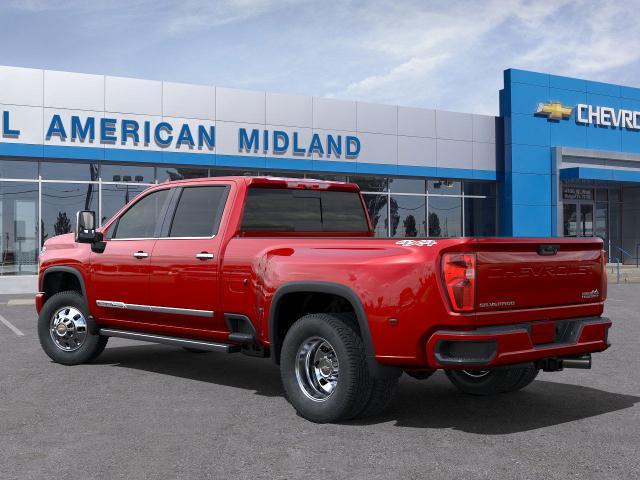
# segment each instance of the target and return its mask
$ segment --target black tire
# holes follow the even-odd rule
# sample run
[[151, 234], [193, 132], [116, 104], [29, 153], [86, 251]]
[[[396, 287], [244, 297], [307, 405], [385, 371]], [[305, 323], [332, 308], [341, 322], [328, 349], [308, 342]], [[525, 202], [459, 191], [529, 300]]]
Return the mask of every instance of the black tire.
[[209, 353], [209, 351], [190, 347], [182, 347], [184, 350], [190, 353], [197, 354]]
[[364, 407], [356, 416], [359, 418], [375, 417], [385, 412], [392, 403], [398, 382], [398, 377], [390, 380], [373, 380], [368, 400]]
[[[286, 397], [301, 417], [316, 423], [336, 422], [352, 419], [363, 411], [363, 406], [369, 403], [373, 384], [366, 365], [365, 351], [360, 337], [351, 324], [336, 316], [327, 314], [311, 314], [303, 317], [294, 323], [285, 336], [281, 353], [281, 378]], [[306, 376], [305, 362], [298, 359], [302, 347], [313, 343], [317, 339], [326, 342], [315, 350], [322, 356], [321, 346], [329, 345], [329, 357], [323, 357], [328, 372], [332, 363], [327, 358], [337, 359], [339, 372], [334, 388], [327, 396], [326, 392], [313, 390], [311, 378]], [[298, 363], [298, 374], [295, 368]], [[315, 401], [312, 395], [317, 395]], [[309, 360], [306, 365], [311, 365]]]
[[[107, 345], [108, 337], [97, 335], [97, 326], [89, 313], [84, 297], [76, 291], [66, 291], [55, 294], [45, 302], [38, 319], [38, 334], [41, 346], [46, 354], [55, 362], [66, 365], [76, 365], [90, 362], [100, 355]], [[80, 312], [87, 326], [76, 328], [79, 334], [84, 332], [84, 336], [78, 347], [73, 338], [69, 340], [70, 348], [76, 349], [68, 351], [58, 346], [58, 341], [63, 343], [64, 337], [60, 340], [54, 340], [51, 328], [54, 317], [59, 313], [70, 312], [72, 308]]]
[[538, 369], [532, 364], [531, 365], [484, 371], [478, 370], [472, 370], [468, 371], [462, 370], [449, 370], [445, 372], [450, 381], [461, 391], [468, 394], [484, 396], [516, 391], [525, 387], [531, 383], [536, 377], [538, 373]]

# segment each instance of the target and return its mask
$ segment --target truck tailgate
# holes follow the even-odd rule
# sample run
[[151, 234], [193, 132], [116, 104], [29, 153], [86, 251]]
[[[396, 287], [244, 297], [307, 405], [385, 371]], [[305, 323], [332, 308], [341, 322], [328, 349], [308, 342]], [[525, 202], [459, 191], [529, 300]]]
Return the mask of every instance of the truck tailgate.
[[555, 239], [481, 239], [476, 244], [476, 307], [478, 312], [547, 307], [602, 302], [606, 295], [605, 262], [601, 239]]

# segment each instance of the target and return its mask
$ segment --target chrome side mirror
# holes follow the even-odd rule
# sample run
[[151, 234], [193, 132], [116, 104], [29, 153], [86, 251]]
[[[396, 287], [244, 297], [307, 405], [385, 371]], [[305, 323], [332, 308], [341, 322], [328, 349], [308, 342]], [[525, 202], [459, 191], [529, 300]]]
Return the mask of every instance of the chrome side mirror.
[[94, 211], [83, 210], [76, 213], [75, 241], [79, 243], [94, 243], [96, 240], [96, 215]]

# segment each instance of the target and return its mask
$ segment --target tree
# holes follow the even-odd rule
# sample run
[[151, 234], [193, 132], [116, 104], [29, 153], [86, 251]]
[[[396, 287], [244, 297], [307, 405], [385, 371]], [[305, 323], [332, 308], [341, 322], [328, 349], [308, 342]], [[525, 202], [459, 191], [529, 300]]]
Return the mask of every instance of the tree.
[[391, 222], [391, 236], [395, 236], [400, 221], [400, 217], [398, 204], [396, 200], [391, 196], [390, 208]]
[[437, 214], [431, 211], [428, 218], [429, 236], [432, 237], [437, 237], [441, 236], [441, 231], [440, 222], [439, 218]]
[[59, 212], [56, 221], [54, 225], [54, 231], [56, 236], [68, 233], [72, 230], [71, 226], [71, 222], [67, 216], [66, 212]]
[[418, 232], [416, 226], [416, 221], [414, 216], [409, 214], [403, 222], [405, 237], [416, 237]]

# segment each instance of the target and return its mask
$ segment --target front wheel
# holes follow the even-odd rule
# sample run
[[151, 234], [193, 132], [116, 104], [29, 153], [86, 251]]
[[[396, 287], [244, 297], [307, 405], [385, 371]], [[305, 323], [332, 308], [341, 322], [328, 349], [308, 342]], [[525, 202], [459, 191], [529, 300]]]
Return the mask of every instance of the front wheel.
[[311, 314], [303, 317], [294, 323], [287, 333], [283, 343], [281, 354], [281, 377], [287, 399], [301, 416], [311, 421], [321, 423], [341, 421], [350, 419], [362, 414], [369, 402], [373, 383], [367, 368], [364, 348], [360, 336], [349, 323], [336, 316], [325, 314]]
[[38, 334], [41, 345], [44, 351], [53, 361], [66, 365], [75, 365], [89, 362], [98, 356], [106, 346], [109, 337], [100, 336], [96, 333], [97, 329], [94, 320], [90, 317], [84, 297], [75, 291], [59, 292], [47, 300], [42, 309], [38, 319]]
[[445, 372], [450, 381], [461, 391], [464, 393], [475, 395], [490, 395], [515, 391], [522, 389], [531, 383], [536, 377], [539, 371], [533, 364], [522, 367], [515, 367], [492, 370], [449, 370]]

